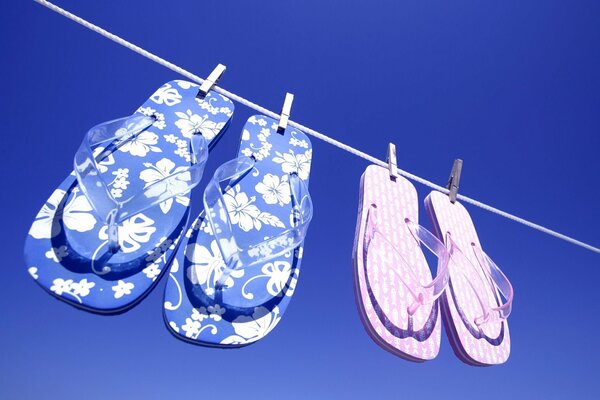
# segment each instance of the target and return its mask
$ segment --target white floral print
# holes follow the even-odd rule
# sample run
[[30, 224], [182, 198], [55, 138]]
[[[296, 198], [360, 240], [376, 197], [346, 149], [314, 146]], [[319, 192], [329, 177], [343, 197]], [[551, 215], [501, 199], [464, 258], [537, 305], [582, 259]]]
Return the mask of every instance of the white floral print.
[[59, 295], [61, 295], [65, 292], [66, 292], [70, 291], [70, 287], [73, 282], [73, 280], [69, 279], [70, 280], [65, 280], [61, 278], [58, 278], [53, 280], [53, 284], [50, 288], [50, 290]]
[[185, 332], [185, 336], [189, 338], [194, 338], [198, 336], [200, 334], [201, 322], [190, 318], [186, 318], [186, 321], [184, 325], [182, 325], [181, 329]]
[[164, 86], [157, 90], [151, 98], [156, 104], [164, 104], [167, 106], [171, 106], [181, 103], [182, 97], [178, 91], [169, 84], [165, 84]]
[[312, 155], [312, 149], [307, 150], [304, 154], [295, 154], [293, 150], [290, 149], [288, 153], [282, 153], [276, 152], [277, 157], [273, 158], [273, 161], [280, 164], [283, 172], [288, 174], [293, 173], [297, 173], [302, 180], [308, 179]]
[[177, 148], [174, 152], [174, 154], [175, 154], [189, 162], [191, 161], [191, 154], [189, 149], [188, 142], [185, 140], [177, 139], [172, 143], [176, 144]]
[[285, 226], [279, 218], [267, 212], [261, 212], [254, 203], [256, 199], [253, 195], [250, 199], [245, 192], [241, 192], [240, 185], [236, 185], [224, 194], [224, 199], [229, 215], [232, 224], [236, 224], [243, 230], [247, 232], [253, 229], [260, 230], [263, 224], [284, 228]]
[[78, 189], [74, 189], [66, 205], [64, 205], [66, 191], [57, 188], [53, 193], [37, 215], [35, 220], [30, 229], [29, 234], [36, 239], [49, 239], [58, 235], [61, 231], [61, 227], [60, 220], [62, 220], [67, 229], [79, 232], [86, 232], [92, 230], [97, 222], [95, 217], [92, 214], [92, 208], [86, 197], [82, 195], [78, 195]]
[[[130, 253], [139, 250], [141, 247], [140, 243], [147, 243], [150, 239], [152, 235], [156, 230], [153, 220], [142, 213], [139, 213], [121, 223], [118, 227], [118, 233], [120, 250], [126, 253]], [[99, 238], [102, 240], [108, 240], [107, 226], [103, 226], [99, 232]]]
[[253, 151], [249, 148], [245, 148], [241, 150], [242, 155], [243, 155], [247, 157], [252, 157], [253, 155]]
[[89, 283], [87, 279], [83, 279], [78, 282], [73, 281], [75, 280], [69, 279], [65, 280], [61, 278], [53, 279], [53, 283], [50, 290], [58, 295], [68, 294], [75, 298], [78, 302], [82, 303], [81, 297], [84, 297], [90, 294], [90, 290], [95, 286], [95, 282], [90, 282]]
[[[190, 172], [180, 172], [185, 171], [186, 167], [179, 167], [175, 168], [176, 164], [167, 158], [163, 158], [154, 165], [150, 163], [143, 163], [147, 169], [141, 171], [139, 178], [146, 183], [145, 187], [147, 188], [151, 185], [153, 185], [146, 194], [147, 197], [158, 197], [165, 194], [170, 195], [179, 194], [176, 198], [177, 202], [185, 206], [189, 206], [189, 198], [182, 194], [187, 191], [191, 178]], [[168, 213], [173, 203], [173, 196], [160, 203], [160, 207], [163, 213]], [[174, 174], [180, 174], [174, 179], [170, 179], [166, 180], [164, 179]]]
[[162, 130], [166, 127], [166, 123], [164, 114], [158, 112], [154, 109], [150, 107], [140, 107], [137, 111], [142, 114], [149, 117], [154, 117], [155, 121], [153, 122], [152, 126], [160, 130]]
[[110, 192], [113, 198], [116, 199], [122, 197], [123, 191], [127, 189], [130, 183], [128, 180], [129, 170], [128, 168], [119, 168], [111, 174], [115, 176], [113, 181], [106, 186], [111, 187]]
[[144, 130], [138, 134], [133, 136], [126, 141], [119, 147], [119, 151], [124, 152], [128, 152], [133, 156], [144, 157], [150, 152], [163, 152], [157, 145], [159, 139], [158, 135], [148, 130]]
[[264, 337], [277, 325], [281, 318], [280, 316], [278, 307], [274, 307], [273, 311], [269, 312], [265, 307], [256, 307], [252, 316], [240, 316], [236, 318], [232, 324], [236, 334], [228, 337], [222, 340], [220, 344], [246, 344], [254, 342]]
[[[186, 251], [186, 255], [191, 264], [187, 271], [187, 277], [193, 284], [205, 286], [205, 293], [210, 296], [214, 294], [215, 290], [215, 286], [221, 277], [225, 269], [225, 265], [218, 246], [215, 239], [210, 243], [210, 249], [195, 243], [189, 245]], [[244, 274], [244, 269], [232, 271], [223, 284], [224, 288], [231, 288], [234, 284], [234, 278], [241, 278]]]
[[260, 193], [267, 204], [278, 204], [282, 206], [291, 202], [291, 197], [290, 186], [288, 180], [288, 175], [284, 175], [281, 179], [277, 176], [272, 174], [267, 174], [263, 176], [263, 181], [258, 183], [255, 187], [256, 192]]
[[136, 286], [131, 282], [126, 282], [122, 280], [118, 280], [117, 285], [111, 287], [114, 292], [114, 299], [118, 299], [126, 295], [130, 295], [132, 291], [132, 289]]
[[63, 245], [64, 246], [60, 246], [57, 248], [52, 248], [48, 251], [45, 254], [46, 257], [52, 260], [57, 263], [61, 263], [62, 259], [68, 256], [68, 250], [67, 246]]
[[218, 101], [216, 98], [210, 98], [208, 101], [205, 99], [196, 98], [196, 101], [200, 107], [208, 112], [213, 115], [216, 115], [220, 113], [224, 114], [230, 117], [233, 115], [233, 110], [228, 107], [216, 107], [212, 104]]
[[186, 112], [175, 112], [175, 115], [180, 118], [175, 124], [180, 130], [183, 136], [187, 138], [191, 138], [193, 134], [200, 133], [207, 140], [211, 140], [221, 131], [225, 124], [224, 122], [218, 123], [210, 119], [208, 115], [201, 116], [192, 112], [189, 108]]
[[[195, 284], [196, 289], [211, 297], [206, 287], [226, 278], [218, 273], [225, 268], [220, 249], [227, 255], [228, 251], [217, 240], [234, 243], [231, 236], [217, 233], [217, 239], [210, 232], [210, 226], [204, 218], [198, 218], [189, 230], [190, 243], [185, 251], [186, 260], [185, 271], [181, 270], [168, 281], [167, 297], [171, 302], [165, 305], [165, 315], [168, 321], [176, 322], [172, 330], [179, 329], [181, 337], [212, 345], [239, 346], [251, 343], [269, 334], [280, 320], [280, 312], [285, 308], [296, 286], [299, 271], [296, 257], [301, 257], [301, 250], [297, 243], [292, 246], [290, 236], [278, 235], [280, 231], [274, 227], [287, 228], [291, 211], [292, 195], [294, 188], [290, 187], [290, 174], [297, 173], [300, 179], [308, 177], [311, 158], [310, 141], [299, 131], [293, 136], [293, 130], [289, 130], [283, 135], [274, 132], [277, 128], [275, 120], [266, 117], [256, 116], [251, 118], [242, 133], [241, 154], [255, 159], [255, 166], [238, 182], [232, 181], [222, 195], [227, 214], [219, 207], [209, 209], [210, 215], [222, 221], [228, 217], [234, 232], [233, 238], [246, 247], [248, 256], [263, 259], [258, 265], [233, 271], [244, 271], [244, 277], [230, 279], [232, 285], [222, 296], [213, 297], [228, 310], [221, 315], [206, 304], [196, 304], [202, 300], [196, 297], [198, 293], [186, 293], [186, 289]], [[272, 256], [277, 252], [277, 257], [262, 257], [268, 253], [260, 247], [260, 243], [267, 243]], [[214, 324], [218, 330], [214, 336], [203, 330], [209, 324]], [[249, 313], [227, 304], [245, 304], [251, 307]], [[240, 236], [248, 236], [243, 232], [253, 233], [246, 240], [240, 241]], [[282, 245], [271, 239], [280, 238]], [[259, 163], [261, 156], [265, 162]]]
[[[260, 142], [260, 147], [255, 146], [253, 142], [249, 147], [245, 148], [241, 151], [243, 155], [248, 157], [252, 156], [259, 161], [264, 159], [268, 157], [272, 148], [272, 144], [268, 141], [268, 137], [271, 135], [271, 131], [267, 128], [262, 128], [260, 132], [257, 137]], [[246, 141], [250, 139], [250, 134], [248, 130], [244, 129], [242, 136], [242, 141], [247, 140]]]
[[246, 193], [240, 191], [240, 185], [237, 185], [225, 193], [224, 198], [231, 222], [238, 225], [243, 230], [247, 232], [254, 228], [259, 229], [255, 224], [255, 222], [259, 224], [258, 217], [261, 211], [253, 204], [255, 201], [255, 197], [249, 198]]
[[266, 120], [263, 118], [255, 116], [251, 116], [248, 120], [248, 121], [246, 122], [251, 123], [254, 125], [258, 124], [261, 127], [265, 127], [267, 124]]
[[214, 321], [221, 321], [221, 315], [226, 311], [217, 305], [218, 306], [205, 308], [206, 307], [194, 308], [193, 307], [191, 316], [186, 319], [185, 323], [181, 328], [185, 333], [186, 337], [195, 339], [205, 330], [210, 328], [213, 335], [217, 333], [217, 329], [215, 325], [211, 324], [202, 327], [202, 322], [207, 319], [211, 319]]
[[297, 139], [295, 130], [291, 134], [292, 136], [289, 141], [289, 143], [290, 145], [303, 148], [308, 149], [308, 144], [306, 140], [302, 139]]
[[178, 137], [173, 134], [169, 134], [167, 135], [163, 135], [164, 139], [169, 143], [173, 143], [172, 144], [176, 143]]
[[148, 279], [150, 279], [154, 282], [159, 275], [160, 275], [161, 269], [160, 269], [158, 264], [156, 263], [150, 263], [142, 271]]
[[94, 287], [96, 283], [92, 282], [88, 282], [87, 279], [83, 279], [78, 282], [75, 282], [71, 284], [71, 288], [74, 294], [78, 295], [82, 297], [89, 295], [90, 291], [90, 289]]

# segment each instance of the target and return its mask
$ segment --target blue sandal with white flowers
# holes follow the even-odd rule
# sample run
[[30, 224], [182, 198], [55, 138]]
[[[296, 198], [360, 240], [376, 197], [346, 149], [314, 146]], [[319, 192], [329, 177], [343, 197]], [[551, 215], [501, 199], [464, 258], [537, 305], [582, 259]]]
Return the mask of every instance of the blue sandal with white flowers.
[[276, 120], [262, 116], [252, 116], [245, 125], [238, 157], [218, 167], [204, 194], [204, 210], [189, 229], [172, 264], [165, 292], [164, 315], [169, 330], [177, 337], [192, 343], [215, 347], [240, 347], [256, 341], [268, 334], [279, 322], [288, 305], [294, 291], [299, 272], [304, 240], [312, 215], [312, 203], [307, 189], [312, 153], [310, 141], [302, 132], [289, 128], [280, 133]]
[[190, 190], [200, 182], [210, 148], [219, 140], [230, 122], [234, 107], [230, 100], [213, 92], [200, 97], [198, 85], [183, 81], [172, 81], [162, 86], [132, 116], [97, 125], [88, 132], [75, 156], [73, 173], [55, 190], [35, 218], [26, 240], [25, 255], [29, 273], [43, 288], [56, 297], [80, 308], [99, 313], [120, 313], [135, 305], [154, 287], [169, 263], [185, 230], [189, 216]]

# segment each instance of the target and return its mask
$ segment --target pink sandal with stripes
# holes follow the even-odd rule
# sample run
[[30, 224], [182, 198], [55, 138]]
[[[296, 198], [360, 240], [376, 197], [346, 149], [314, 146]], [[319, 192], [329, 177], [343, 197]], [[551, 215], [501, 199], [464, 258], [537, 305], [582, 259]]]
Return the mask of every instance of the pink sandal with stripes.
[[[354, 247], [354, 279], [357, 305], [362, 322], [371, 338], [383, 348], [407, 360], [420, 362], [434, 359], [439, 352], [442, 324], [438, 322], [439, 308], [436, 299], [441, 295], [447, 285], [448, 275], [447, 265], [449, 256], [445, 246], [432, 234], [418, 225], [418, 198], [414, 186], [402, 177], [391, 178], [387, 169], [371, 164], [362, 176], [358, 219]], [[438, 257], [437, 273], [434, 280], [423, 252], [423, 246]]]

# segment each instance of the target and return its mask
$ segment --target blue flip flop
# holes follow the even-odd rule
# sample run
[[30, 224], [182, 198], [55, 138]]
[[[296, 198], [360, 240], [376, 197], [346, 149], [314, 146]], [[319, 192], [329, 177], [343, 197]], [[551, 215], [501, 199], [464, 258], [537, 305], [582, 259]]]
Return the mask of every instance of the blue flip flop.
[[221, 137], [233, 115], [234, 105], [229, 99], [211, 91], [205, 96], [199, 96], [199, 86], [185, 81], [172, 81], [162, 86], [131, 116], [100, 124], [88, 132], [75, 156], [74, 170], [51, 195], [37, 215], [29, 231], [25, 247], [25, 257], [29, 272], [40, 286], [56, 297], [80, 308], [99, 313], [120, 313], [135, 305], [154, 287], [166, 269], [186, 228], [189, 216], [190, 190], [200, 181], [209, 151]]
[[288, 305], [296, 285], [303, 251], [303, 241], [312, 216], [312, 204], [307, 187], [312, 156], [311, 143], [303, 133], [291, 128], [279, 132], [277, 121], [259, 114], [250, 118], [245, 125], [237, 158], [224, 164], [217, 169], [204, 194], [204, 210], [188, 230], [172, 264], [165, 292], [164, 317], [169, 330], [177, 337], [192, 343], [215, 347], [240, 347], [256, 341], [268, 334], [279, 322]]

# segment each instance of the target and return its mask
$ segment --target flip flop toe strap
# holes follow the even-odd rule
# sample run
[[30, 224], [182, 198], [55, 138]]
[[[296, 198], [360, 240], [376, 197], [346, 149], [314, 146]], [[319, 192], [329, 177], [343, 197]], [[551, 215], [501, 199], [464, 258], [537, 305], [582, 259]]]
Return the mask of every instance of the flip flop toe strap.
[[98, 164], [121, 146], [130, 141], [153, 124], [155, 118], [136, 114], [131, 116], [104, 123], [96, 126], [88, 131], [74, 158], [74, 170], [79, 186], [91, 205], [95, 214], [108, 226], [108, 243], [110, 252], [115, 254], [119, 249], [118, 225], [126, 219], [166, 200], [188, 192], [200, 182], [208, 155], [208, 146], [206, 140], [199, 134], [193, 135], [191, 139], [191, 164], [186, 167], [180, 167], [168, 174], [158, 171], [163, 177], [147, 185], [142, 189], [124, 200], [118, 200], [112, 195], [107, 183], [104, 179]]
[[422, 305], [433, 303], [447, 287], [449, 280], [448, 264], [449, 260], [449, 254], [444, 244], [426, 229], [408, 219], [403, 222], [415, 241], [417, 246], [424, 246], [437, 257], [437, 269], [435, 278], [428, 282], [422, 282], [418, 275], [416, 265], [407, 260], [388, 237], [386, 225], [380, 221], [378, 209], [376, 204], [371, 204], [367, 212], [366, 222], [363, 241], [363, 253], [367, 262], [369, 258], [369, 251], [373, 256], [392, 261], [389, 265], [402, 284], [409, 291], [413, 301], [407, 305], [407, 313], [412, 316]]
[[[229, 214], [230, 210], [228, 208], [223, 195], [247, 174], [251, 172], [256, 162], [253, 157], [239, 157], [220, 166], [207, 186], [204, 193], [204, 202], [206, 217], [209, 223], [225, 264], [225, 268], [218, 281], [217, 285], [222, 286], [233, 271], [249, 267], [271, 260], [296, 249], [305, 238], [313, 213], [312, 201], [305, 182], [295, 173], [290, 173], [288, 181], [291, 197], [291, 227], [262, 241], [240, 247], [240, 241], [236, 239]], [[225, 187], [221, 186], [226, 181]]]
[[468, 286], [473, 292], [480, 306], [481, 314], [475, 316], [473, 321], [477, 327], [487, 324], [507, 319], [511, 312], [514, 293], [512, 285], [506, 276], [491, 258], [476, 244], [472, 242], [471, 246], [474, 257], [471, 258], [477, 261], [472, 263], [463, 251], [470, 251], [461, 249], [452, 238], [451, 234], [447, 234], [446, 240], [450, 253], [452, 267], [466, 279]]

